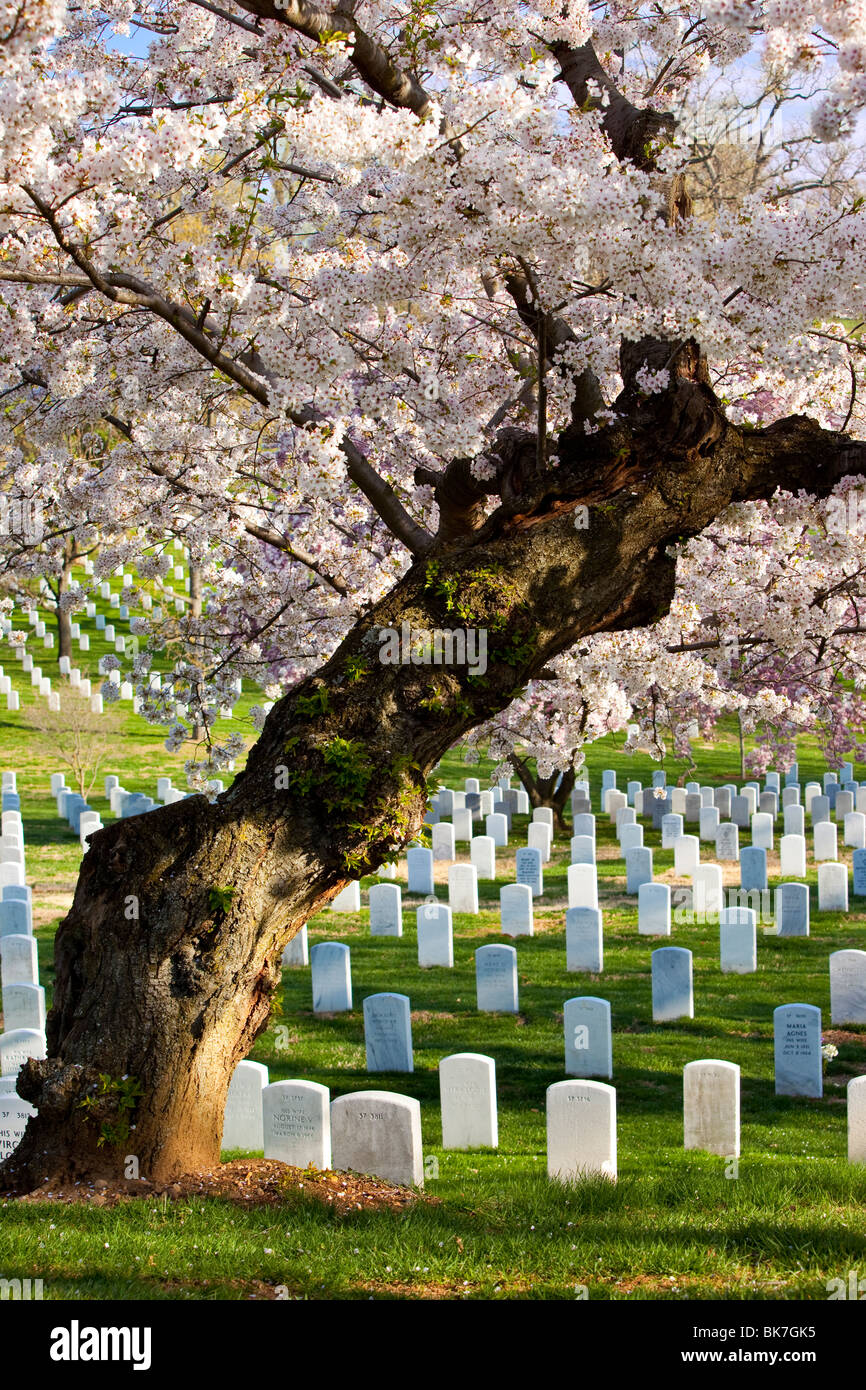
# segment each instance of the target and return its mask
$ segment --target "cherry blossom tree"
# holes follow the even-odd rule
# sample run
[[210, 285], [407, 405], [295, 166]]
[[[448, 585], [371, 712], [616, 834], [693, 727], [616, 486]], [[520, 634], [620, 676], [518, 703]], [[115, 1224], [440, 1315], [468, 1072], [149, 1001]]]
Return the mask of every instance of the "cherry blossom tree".
[[[232, 787], [104, 828], [90, 839], [71, 911], [59, 929], [47, 1061], [26, 1064], [18, 1088], [39, 1110], [2, 1177], [20, 1190], [56, 1177], [115, 1173], [129, 1151], [158, 1179], [216, 1161], [229, 1074], [266, 1025], [284, 943], [347, 882], [391, 857], [419, 829], [428, 774], [448, 748], [528, 694], [521, 718], [527, 731], [545, 726], [544, 683], [560, 662], [585, 693], [558, 737], [564, 754], [635, 706], [638, 741], [651, 735], [646, 697], [656, 683], [672, 708], [709, 648], [744, 628], [776, 636], [773, 579], [784, 562], [773, 548], [736, 618], [711, 564], [695, 565], [694, 592], [676, 578], [694, 547], [722, 545], [735, 566], [738, 509], [768, 504], [771, 523], [790, 529], [844, 481], [866, 474], [856, 395], [861, 361], [842, 318], [863, 304], [866, 216], [860, 206], [752, 193], [706, 218], [690, 216], [689, 147], [645, 66], [681, 65], [678, 104], [708, 68], [762, 62], [789, 73], [821, 69], [810, 118], [822, 141], [845, 141], [866, 98], [866, 3], [810, 3], [499, 3], [368, 0], [323, 8], [303, 0], [112, 0], [97, 8], [6, 2], [0, 61], [3, 487], [46, 508], [40, 563], [49, 571], [63, 545], [99, 546], [94, 579], [129, 560], [156, 582], [169, 564], [165, 537], [183, 534], [209, 600], [161, 625], [138, 620], [137, 676], [144, 690], [149, 650], [173, 643], [175, 694], [208, 731], [239, 673], [280, 670], [281, 694]], [[486, 669], [426, 663], [424, 641], [383, 662], [381, 633], [485, 632]], [[852, 601], [829, 571], [817, 606], [812, 562], [797, 600], [816, 632], [843, 627]], [[192, 782], [203, 789], [238, 747], [214, 739]], [[131, 1076], [138, 1096], [128, 1136], [118, 1100]], [[146, 712], [166, 721], [169, 703], [152, 696]], [[720, 682], [701, 674], [709, 705]], [[639, 40], [641, 65], [622, 60]]]

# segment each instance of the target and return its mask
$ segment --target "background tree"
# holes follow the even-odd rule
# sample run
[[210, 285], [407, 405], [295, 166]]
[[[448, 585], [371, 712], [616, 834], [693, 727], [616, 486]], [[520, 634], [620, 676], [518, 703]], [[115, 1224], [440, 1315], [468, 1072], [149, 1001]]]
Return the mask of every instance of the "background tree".
[[23, 719], [44, 751], [47, 762], [59, 763], [70, 774], [74, 788], [86, 799], [92, 790], [109, 754], [116, 748], [124, 723], [109, 710], [97, 715], [91, 709], [89, 701], [70, 689], [64, 691], [60, 709], [53, 712], [40, 702], [27, 706], [22, 713]]

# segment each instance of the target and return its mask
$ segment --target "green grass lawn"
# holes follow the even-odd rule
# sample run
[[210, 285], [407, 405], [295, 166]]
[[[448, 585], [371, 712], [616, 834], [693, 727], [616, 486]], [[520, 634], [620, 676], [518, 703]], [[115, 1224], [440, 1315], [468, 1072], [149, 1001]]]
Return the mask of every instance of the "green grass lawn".
[[[636, 899], [627, 898], [612, 828], [598, 816], [600, 899], [605, 921], [605, 967], [602, 975], [566, 974], [564, 932], [568, 844], [557, 843], [536, 914], [536, 936], [517, 940], [520, 1016], [479, 1015], [475, 1010], [474, 949], [504, 939], [498, 932], [498, 883], [480, 883], [480, 915], [456, 917], [454, 969], [418, 969], [414, 900], [405, 898], [403, 938], [370, 938], [366, 910], [357, 915], [322, 913], [309, 923], [309, 941], [341, 940], [351, 945], [354, 1010], [330, 1020], [312, 1017], [309, 968], [284, 970], [280, 1009], [250, 1055], [269, 1066], [271, 1080], [300, 1077], [328, 1085], [333, 1096], [362, 1088], [391, 1089], [421, 1100], [427, 1197], [401, 1213], [363, 1210], [342, 1216], [296, 1190], [283, 1207], [246, 1207], [220, 1199], [139, 1199], [113, 1208], [6, 1203], [0, 1223], [0, 1275], [44, 1280], [46, 1298], [247, 1299], [252, 1297], [548, 1299], [670, 1299], [825, 1299], [828, 1280], [866, 1273], [866, 1169], [846, 1163], [845, 1083], [866, 1068], [866, 1027], [830, 1030], [828, 954], [845, 946], [866, 949], [866, 899], [853, 899], [848, 917], [818, 913], [813, 868], [810, 939], [778, 939], [759, 933], [759, 971], [744, 977], [719, 973], [717, 926], [676, 924], [669, 940], [638, 937]], [[612, 1003], [620, 1178], [565, 1188], [546, 1180], [544, 1090], [564, 1076], [563, 1001], [578, 994], [600, 994]], [[56, 815], [40, 769], [10, 715], [2, 713], [3, 765], [19, 771], [43, 982], [51, 994], [53, 933], [69, 899], [79, 859], [76, 840]], [[682, 1149], [682, 1067], [697, 1058], [726, 1058], [742, 1068], [742, 1152], [736, 1177], [724, 1159]], [[497, 1061], [500, 1149], [461, 1154], [441, 1149], [437, 1067], [443, 1055], [464, 1050], [483, 1052]], [[774, 1097], [772, 1015], [778, 1003], [817, 1003], [840, 1054], [826, 1069], [823, 1101]], [[416, 1071], [410, 1075], [366, 1074], [361, 1004], [366, 995], [385, 989], [410, 995]], [[695, 1020], [652, 1023], [649, 953], [661, 944], [687, 945], [694, 953]], [[151, 789], [157, 773], [176, 766], [147, 729], [129, 737], [106, 766], [132, 788]], [[603, 766], [648, 784], [653, 765], [620, 753], [622, 740], [607, 739], [588, 753], [595, 806]], [[700, 755], [703, 781], [739, 780], [736, 748], [731, 734]], [[656, 877], [673, 883], [673, 851], [660, 851], [660, 833], [646, 830]], [[458, 749], [442, 762], [442, 775], [453, 787], [490, 766], [465, 766]], [[801, 782], [825, 770], [813, 749], [803, 747]], [[525, 838], [526, 818], [517, 817], [508, 858]]]

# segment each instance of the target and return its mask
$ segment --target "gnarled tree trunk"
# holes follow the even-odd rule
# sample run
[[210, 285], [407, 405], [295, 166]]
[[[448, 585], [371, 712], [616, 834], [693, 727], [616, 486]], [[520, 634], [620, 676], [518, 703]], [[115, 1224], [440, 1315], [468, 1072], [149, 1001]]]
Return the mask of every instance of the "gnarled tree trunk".
[[[0, 1170], [0, 1186], [22, 1192], [62, 1178], [122, 1173], [126, 1154], [136, 1155], [142, 1176], [160, 1181], [218, 1160], [224, 1106], [231, 1071], [266, 1026], [285, 942], [350, 879], [378, 866], [416, 833], [425, 813], [426, 776], [457, 738], [498, 711], [555, 656], [586, 634], [645, 625], [666, 611], [673, 595], [675, 564], [666, 549], [673, 540], [697, 533], [732, 501], [771, 496], [777, 486], [826, 494], [843, 474], [866, 472], [866, 447], [797, 417], [760, 432], [729, 428], [708, 387], [697, 355], [688, 344], [677, 359], [671, 387], [604, 432], [565, 431], [556, 444], [560, 466], [537, 473], [535, 436], [508, 430], [498, 445], [512, 497], [479, 527], [451, 529], [355, 627], [328, 663], [274, 706], [244, 771], [213, 806], [198, 797], [112, 825], [91, 836], [71, 910], [57, 933], [55, 1002], [48, 1021], [48, 1060], [24, 1065], [18, 1091], [39, 1109], [18, 1149]], [[467, 625], [488, 631], [488, 670], [481, 680], [466, 667], [381, 663], [379, 631], [405, 623], [417, 632]], [[119, 1102], [131, 1084], [141, 1091], [131, 1115]], [[590, 506], [589, 529], [575, 529], [574, 511]], [[453, 610], [456, 583], [462, 619]]]
[[554, 828], [560, 835], [568, 834], [569, 827], [565, 817], [565, 807], [568, 802], [576, 780], [575, 772], [571, 767], [563, 773], [556, 772], [545, 778], [540, 777], [529, 765], [527, 761], [513, 753], [512, 760], [517, 774], [533, 808], [547, 807], [553, 811]]

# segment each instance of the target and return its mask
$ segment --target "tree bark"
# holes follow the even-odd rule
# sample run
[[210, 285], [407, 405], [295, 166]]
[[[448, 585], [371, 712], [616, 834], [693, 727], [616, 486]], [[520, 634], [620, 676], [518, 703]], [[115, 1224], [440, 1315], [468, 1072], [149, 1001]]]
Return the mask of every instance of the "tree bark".
[[72, 657], [71, 613], [61, 605], [62, 596], [68, 591], [72, 572], [72, 559], [64, 559], [64, 565], [59, 577], [57, 591], [57, 611], [58, 657]]
[[574, 769], [570, 768], [561, 774], [557, 772], [546, 778], [540, 778], [525, 760], [513, 753], [512, 758], [517, 774], [533, 808], [547, 807], [553, 810], [554, 830], [563, 836], [569, 833], [569, 827], [564, 812], [576, 780]]
[[[0, 1170], [0, 1188], [26, 1192], [62, 1179], [121, 1174], [127, 1154], [137, 1156], [141, 1176], [160, 1181], [217, 1161], [230, 1072], [266, 1027], [285, 942], [346, 883], [391, 858], [417, 832], [425, 813], [427, 776], [458, 738], [499, 711], [556, 656], [584, 635], [647, 625], [667, 611], [674, 591], [675, 561], [666, 551], [673, 541], [696, 534], [732, 502], [772, 496], [777, 486], [824, 495], [846, 474], [866, 472], [866, 447], [798, 417], [756, 432], [729, 427], [702, 376], [696, 352], [679, 356], [669, 390], [633, 408], [630, 417], [592, 436], [570, 426], [557, 440], [558, 467], [539, 474], [527, 469], [522, 487], [472, 534], [436, 544], [355, 627], [328, 662], [275, 705], [243, 772], [213, 806], [198, 797], [111, 825], [90, 837], [72, 907], [57, 933], [55, 998], [48, 1024], [48, 1060], [24, 1065], [17, 1089], [39, 1109], [17, 1150]], [[414, 632], [469, 627], [487, 631], [488, 669], [483, 679], [460, 665], [383, 664], [381, 630], [399, 630], [406, 622]], [[510, 429], [500, 443], [503, 466], [535, 453], [535, 437]], [[575, 508], [590, 506], [590, 527], [575, 529]], [[132, 1111], [121, 1104], [130, 1085], [141, 1091]]]
[[[189, 568], [190, 588], [190, 616], [193, 621], [202, 618], [203, 608], [203, 590], [201, 566], [196, 562], [190, 560]], [[205, 728], [201, 723], [195, 722], [192, 729], [192, 737], [195, 742], [200, 742], [205, 736]]]

